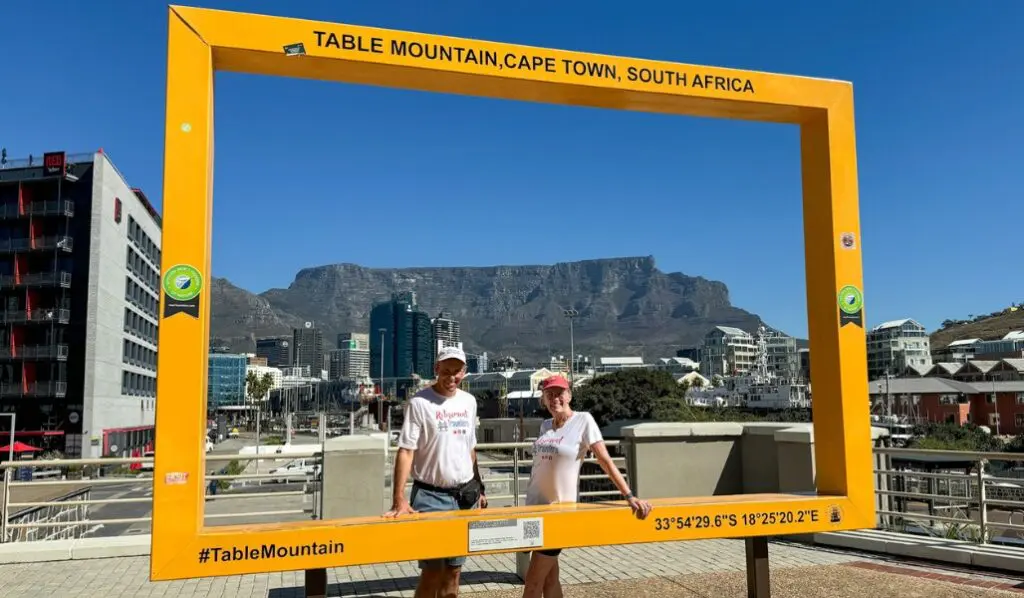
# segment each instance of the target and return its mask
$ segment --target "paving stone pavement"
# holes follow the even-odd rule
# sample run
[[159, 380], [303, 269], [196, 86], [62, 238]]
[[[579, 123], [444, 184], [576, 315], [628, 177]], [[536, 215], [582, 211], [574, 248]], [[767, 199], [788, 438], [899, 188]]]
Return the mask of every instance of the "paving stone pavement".
[[[216, 598], [302, 598], [303, 571], [154, 583], [148, 582], [148, 557], [125, 558], [0, 565], [0, 597], [71, 596], [78, 598], [98, 598], [166, 596]], [[563, 552], [561, 559], [562, 580], [565, 585], [717, 572], [740, 571], [746, 569], [743, 540], [704, 540], [696, 541], [574, 549]], [[379, 565], [336, 568], [328, 571], [329, 596], [412, 596], [418, 573], [414, 561]], [[515, 572], [515, 557], [511, 554], [470, 557], [463, 571], [462, 595], [485, 591], [521, 589], [521, 583]], [[771, 568], [776, 569], [816, 565], [831, 565], [865, 560], [863, 555], [788, 543], [771, 543]]]

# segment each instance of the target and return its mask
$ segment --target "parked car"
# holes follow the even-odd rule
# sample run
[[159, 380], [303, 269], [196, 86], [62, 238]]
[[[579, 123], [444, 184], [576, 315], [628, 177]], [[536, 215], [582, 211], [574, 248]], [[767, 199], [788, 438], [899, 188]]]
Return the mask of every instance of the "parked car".
[[320, 475], [320, 464], [313, 459], [305, 458], [300, 458], [292, 461], [281, 467], [272, 469], [269, 473], [278, 477], [268, 480], [281, 483], [294, 482], [302, 482]]

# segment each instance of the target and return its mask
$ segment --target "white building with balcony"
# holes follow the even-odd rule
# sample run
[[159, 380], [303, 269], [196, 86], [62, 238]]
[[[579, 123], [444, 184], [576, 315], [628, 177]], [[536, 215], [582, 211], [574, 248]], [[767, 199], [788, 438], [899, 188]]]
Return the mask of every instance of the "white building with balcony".
[[912, 319], [901, 319], [882, 323], [876, 326], [867, 333], [868, 380], [873, 380], [885, 377], [886, 375], [901, 376], [911, 367], [919, 371], [931, 368], [932, 362], [929, 336], [924, 327]]
[[728, 377], [741, 375], [750, 372], [754, 364], [757, 352], [756, 344], [753, 335], [738, 328], [723, 326], [717, 326], [705, 335], [701, 350], [701, 361], [700, 368], [702, 375], [710, 379], [714, 376]]

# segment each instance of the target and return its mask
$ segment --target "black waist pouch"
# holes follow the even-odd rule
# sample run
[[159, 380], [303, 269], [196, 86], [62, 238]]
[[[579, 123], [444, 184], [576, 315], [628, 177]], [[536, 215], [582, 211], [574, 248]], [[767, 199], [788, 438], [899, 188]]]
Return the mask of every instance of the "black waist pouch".
[[469, 509], [476, 505], [484, 491], [484, 487], [480, 479], [474, 478], [459, 488], [454, 497], [459, 505], [460, 509]]

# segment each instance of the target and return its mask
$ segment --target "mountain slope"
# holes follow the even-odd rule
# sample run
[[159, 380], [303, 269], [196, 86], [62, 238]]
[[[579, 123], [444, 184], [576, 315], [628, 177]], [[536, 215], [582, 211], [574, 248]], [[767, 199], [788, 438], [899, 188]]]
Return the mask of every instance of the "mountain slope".
[[468, 352], [486, 351], [493, 357], [508, 354], [534, 362], [569, 352], [569, 330], [562, 310], [571, 306], [580, 312], [573, 324], [576, 352], [588, 355], [642, 354], [649, 358], [672, 355], [677, 348], [696, 345], [714, 325], [735, 326], [752, 332], [762, 322], [758, 316], [731, 305], [725, 283], [658, 270], [652, 257], [626, 257], [542, 265], [477, 267], [373, 269], [348, 263], [301, 269], [288, 289], [273, 289], [255, 296], [223, 279], [212, 280], [213, 307], [212, 336], [238, 349], [251, 348], [253, 336], [290, 333], [290, 328], [310, 319], [324, 331], [325, 344], [333, 346], [337, 332], [367, 331], [371, 304], [388, 299], [393, 292], [414, 290], [421, 308], [432, 316], [444, 309], [459, 321]]
[[946, 320], [945, 326], [930, 335], [931, 349], [943, 348], [955, 340], [977, 338], [984, 340], [992, 340], [1001, 338], [1011, 331], [1024, 329], [1024, 306], [1017, 306], [1016, 310], [1011, 312], [1012, 308], [970, 320], [960, 321]]

